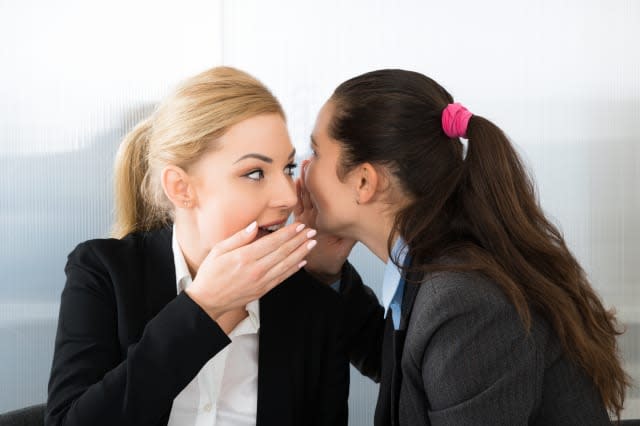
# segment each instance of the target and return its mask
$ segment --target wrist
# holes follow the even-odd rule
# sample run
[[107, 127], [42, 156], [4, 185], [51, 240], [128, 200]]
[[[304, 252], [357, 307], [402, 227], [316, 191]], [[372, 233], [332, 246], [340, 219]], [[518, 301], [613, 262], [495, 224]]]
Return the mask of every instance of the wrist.
[[212, 320], [217, 322], [220, 317], [225, 313], [218, 307], [214, 306], [210, 306], [204, 302], [205, 298], [198, 290], [196, 286], [191, 286], [184, 290], [187, 296], [193, 300]]

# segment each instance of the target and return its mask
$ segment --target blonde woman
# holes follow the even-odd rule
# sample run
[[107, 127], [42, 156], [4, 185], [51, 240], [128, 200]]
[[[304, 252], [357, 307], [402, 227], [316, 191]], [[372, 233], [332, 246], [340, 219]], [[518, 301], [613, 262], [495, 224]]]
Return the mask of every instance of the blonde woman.
[[160, 105], [150, 118], [141, 123], [124, 139], [116, 161], [116, 211], [115, 238], [85, 241], [69, 255], [50, 380], [46, 419], [48, 425], [321, 425], [347, 424], [348, 364], [340, 343], [338, 297], [332, 290], [312, 280], [302, 269], [306, 257], [315, 244], [315, 231], [299, 223], [284, 225], [297, 200], [293, 179], [294, 155], [280, 104], [260, 82], [237, 69], [215, 68], [189, 79]]

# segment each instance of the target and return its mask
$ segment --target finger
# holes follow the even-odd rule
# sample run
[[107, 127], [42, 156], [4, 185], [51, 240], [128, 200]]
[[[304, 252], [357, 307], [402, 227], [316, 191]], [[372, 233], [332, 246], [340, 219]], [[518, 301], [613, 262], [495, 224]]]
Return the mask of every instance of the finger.
[[294, 239], [298, 238], [299, 242], [298, 241], [297, 246], [310, 237], [306, 237], [306, 233], [300, 232], [307, 226], [299, 222], [294, 222], [270, 234], [265, 236], [242, 248], [245, 255], [252, 260], [260, 259], [284, 246], [288, 242]]
[[307, 262], [303, 260], [286, 269], [286, 270], [270, 280], [267, 283], [263, 289], [266, 294], [275, 287], [283, 282], [302, 268]]
[[[286, 247], [282, 247], [275, 252], [265, 257], [258, 262], [258, 267], [266, 272], [262, 279], [269, 280], [273, 279], [294, 266], [300, 264], [314, 247], [317, 245], [317, 240], [308, 240], [297, 246], [293, 246], [293, 241]], [[315, 230], [311, 230], [306, 234], [312, 238], [315, 234]]]
[[302, 215], [304, 211], [304, 209], [302, 201], [301, 182], [301, 178], [297, 178], [295, 183], [296, 187], [297, 201], [293, 211], [295, 217]]
[[257, 234], [257, 223], [255, 220], [247, 227], [237, 232], [231, 236], [215, 245], [211, 251], [214, 256], [218, 256], [246, 245], [252, 242], [255, 238]]
[[301, 189], [303, 190], [305, 189], [306, 175], [306, 170], [310, 162], [309, 160], [304, 160], [302, 164], [300, 177], [301, 185]]
[[[311, 243], [311, 246], [305, 249], [307, 251], [311, 249], [317, 242], [312, 243], [310, 239], [316, 236], [317, 231], [313, 229], [307, 229], [294, 238], [286, 242], [267, 254], [256, 262], [256, 266], [261, 270], [268, 271], [275, 267], [289, 257], [299, 248]], [[306, 254], [302, 254], [300, 258], [291, 260], [293, 263], [301, 261]]]
[[275, 287], [280, 284], [285, 280], [303, 267], [307, 263], [299, 262], [302, 266], [295, 265], [283, 273], [279, 275], [276, 279], [270, 279], [268, 280], [263, 278], [256, 282], [253, 293], [248, 297], [247, 303], [252, 300], [258, 300]]
[[303, 208], [303, 210], [312, 210], [313, 208], [313, 204], [311, 200], [309, 191], [305, 188], [304, 183], [301, 187], [301, 200]]
[[303, 210], [312, 209], [313, 205], [311, 201], [310, 194], [305, 185], [306, 179], [306, 170], [309, 164], [309, 160], [305, 160], [302, 167], [300, 181], [300, 192], [299, 199], [302, 203]]

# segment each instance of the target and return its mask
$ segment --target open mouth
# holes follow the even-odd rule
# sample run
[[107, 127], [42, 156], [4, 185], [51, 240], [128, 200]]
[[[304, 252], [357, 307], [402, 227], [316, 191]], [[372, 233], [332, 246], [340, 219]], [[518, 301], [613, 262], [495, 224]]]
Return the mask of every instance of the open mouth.
[[279, 223], [266, 226], [259, 226], [258, 229], [258, 233], [257, 238], [259, 238], [263, 237], [280, 229], [285, 226], [286, 221], [283, 221]]

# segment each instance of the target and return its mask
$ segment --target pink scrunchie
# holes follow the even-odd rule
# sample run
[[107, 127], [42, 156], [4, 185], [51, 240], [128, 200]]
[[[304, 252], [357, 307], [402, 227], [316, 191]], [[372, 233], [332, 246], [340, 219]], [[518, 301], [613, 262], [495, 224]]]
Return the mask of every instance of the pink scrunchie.
[[451, 103], [442, 111], [442, 127], [445, 134], [451, 138], [466, 137], [468, 122], [473, 114], [470, 112], [463, 106], [459, 103]]

